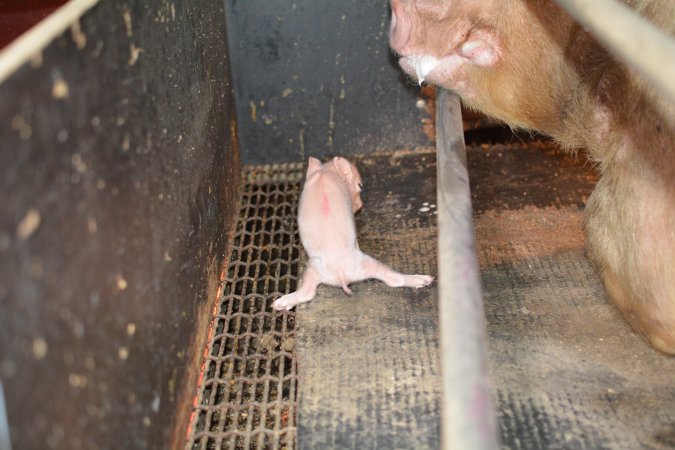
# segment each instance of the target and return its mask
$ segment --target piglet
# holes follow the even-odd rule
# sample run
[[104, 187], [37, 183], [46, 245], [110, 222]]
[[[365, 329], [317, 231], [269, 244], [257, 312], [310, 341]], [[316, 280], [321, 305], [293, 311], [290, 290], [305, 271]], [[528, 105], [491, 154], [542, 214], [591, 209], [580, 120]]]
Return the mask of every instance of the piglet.
[[433, 277], [426, 275], [410, 275], [402, 274], [360, 251], [357, 241], [355, 224], [353, 215], [363, 206], [360, 196], [361, 186], [361, 177], [356, 167], [344, 158], [336, 157], [323, 165], [317, 158], [309, 158], [305, 183], [300, 197], [298, 223], [300, 238], [308, 257], [308, 263], [297, 291], [277, 299], [272, 305], [275, 310], [291, 309], [297, 304], [310, 301], [315, 297], [317, 287], [322, 283], [340, 287], [347, 295], [351, 294], [349, 283], [371, 278], [379, 279], [391, 287], [411, 287], [418, 288], [428, 285], [433, 281]]

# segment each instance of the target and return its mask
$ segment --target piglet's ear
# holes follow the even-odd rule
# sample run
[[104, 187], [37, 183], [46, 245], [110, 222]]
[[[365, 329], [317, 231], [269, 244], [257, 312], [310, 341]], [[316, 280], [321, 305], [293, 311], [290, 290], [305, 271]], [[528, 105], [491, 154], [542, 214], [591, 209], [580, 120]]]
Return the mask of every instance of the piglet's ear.
[[306, 178], [308, 178], [314, 173], [320, 170], [322, 165], [319, 159], [312, 157], [310, 157], [308, 161], [308, 167], [306, 175]]
[[345, 159], [340, 157], [336, 157], [332, 160], [342, 179], [349, 183], [353, 177], [351, 164]]
[[493, 30], [472, 30], [467, 37], [467, 38], [461, 45], [458, 52], [460, 56], [464, 57], [479, 67], [489, 67], [494, 66], [499, 58], [499, 49], [498, 40]]

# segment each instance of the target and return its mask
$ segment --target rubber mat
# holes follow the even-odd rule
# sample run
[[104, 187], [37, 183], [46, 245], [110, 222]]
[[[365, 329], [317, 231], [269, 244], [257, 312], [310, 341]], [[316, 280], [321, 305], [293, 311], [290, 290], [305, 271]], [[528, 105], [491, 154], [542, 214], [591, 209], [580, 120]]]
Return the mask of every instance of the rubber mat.
[[[434, 285], [422, 289], [390, 288], [377, 280], [351, 284], [353, 295], [347, 298], [339, 288], [322, 286], [314, 300], [298, 308], [297, 327], [299, 386], [298, 448], [303, 449], [414, 449], [439, 448], [440, 384], [437, 317], [438, 311]], [[404, 152], [359, 158], [355, 161], [364, 181], [363, 210], [356, 216], [359, 244], [362, 250], [402, 272], [436, 274], [435, 153], [429, 149], [418, 152]]]
[[503, 448], [515, 449], [654, 449], [675, 448], [675, 360], [650, 349], [630, 328], [606, 296], [599, 279], [584, 253], [583, 210], [595, 178], [589, 163], [561, 153], [548, 143], [468, 146], [467, 151], [475, 216], [476, 237], [488, 325], [490, 358]]

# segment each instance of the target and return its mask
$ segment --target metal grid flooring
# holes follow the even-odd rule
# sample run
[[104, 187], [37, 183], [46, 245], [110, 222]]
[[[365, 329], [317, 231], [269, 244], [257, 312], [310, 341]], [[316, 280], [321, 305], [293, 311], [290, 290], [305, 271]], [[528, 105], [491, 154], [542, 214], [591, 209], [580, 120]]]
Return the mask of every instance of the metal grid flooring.
[[297, 375], [295, 353], [295, 312], [276, 312], [270, 306], [275, 299], [296, 289], [301, 246], [297, 233], [296, 212], [304, 167], [302, 162], [244, 167], [243, 199], [222, 296], [212, 326], [211, 337], [188, 436], [187, 449], [295, 449], [297, 408]]

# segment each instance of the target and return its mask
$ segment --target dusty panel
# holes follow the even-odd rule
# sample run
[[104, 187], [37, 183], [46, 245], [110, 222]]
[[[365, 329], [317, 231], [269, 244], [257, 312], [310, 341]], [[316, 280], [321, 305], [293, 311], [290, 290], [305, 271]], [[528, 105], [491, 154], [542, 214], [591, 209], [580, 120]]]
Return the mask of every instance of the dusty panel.
[[672, 375], [675, 371], [675, 361], [652, 350], [633, 332], [607, 298], [597, 274], [584, 255], [583, 206], [592, 189], [593, 173], [582, 159], [575, 166], [574, 158], [556, 151], [547, 145], [520, 143], [515, 145], [469, 147], [468, 156], [476, 212], [475, 221], [490, 341], [490, 355], [502, 442], [505, 448], [526, 449], [674, 448], [675, 442], [675, 386]]
[[218, 302], [199, 386], [198, 395], [188, 433], [187, 449], [295, 449], [296, 426], [297, 374], [295, 352], [295, 311], [275, 312], [270, 305], [275, 299], [296, 289], [301, 248], [295, 220], [302, 176], [303, 164], [281, 164], [262, 166], [247, 166], [244, 171], [244, 183], [240, 213], [224, 283], [223, 295]]
[[0, 86], [0, 203], [0, 371], [14, 448], [166, 448], [194, 393], [190, 377], [196, 373], [206, 321], [210, 314], [228, 239], [230, 217], [236, 215], [240, 170], [235, 138], [236, 126], [230, 89], [223, 2], [101, 1]]
[[246, 163], [264, 163], [303, 160], [310, 156], [363, 153], [380, 149], [410, 148], [429, 143], [421, 121], [430, 115], [416, 107], [420, 92], [419, 88], [402, 73], [388, 45], [390, 9], [388, 0], [296, 0], [292, 1], [262, 0], [255, 1], [227, 0], [228, 32], [233, 61], [236, 98], [243, 158]]
[[[389, 288], [376, 280], [352, 284], [353, 295], [347, 298], [338, 288], [322, 286], [314, 300], [298, 308], [298, 368], [299, 389], [298, 448], [303, 449], [331, 448], [335, 449], [390, 448], [438, 448], [440, 437], [440, 370], [436, 296], [434, 286], [418, 290]], [[364, 179], [363, 211], [356, 216], [360, 248], [402, 272], [436, 274], [435, 153], [406, 153], [359, 158], [355, 161]]]

